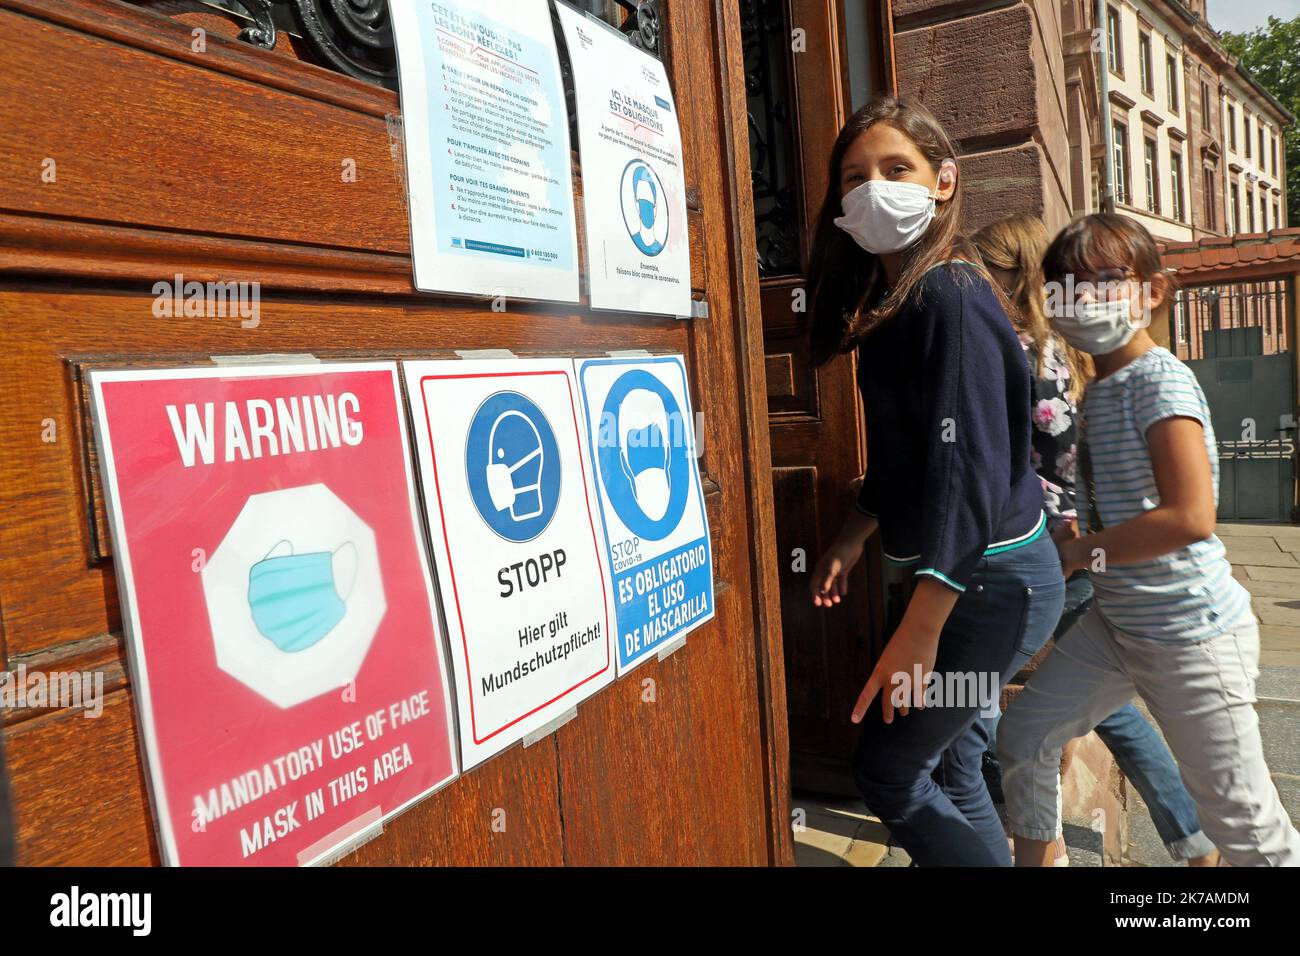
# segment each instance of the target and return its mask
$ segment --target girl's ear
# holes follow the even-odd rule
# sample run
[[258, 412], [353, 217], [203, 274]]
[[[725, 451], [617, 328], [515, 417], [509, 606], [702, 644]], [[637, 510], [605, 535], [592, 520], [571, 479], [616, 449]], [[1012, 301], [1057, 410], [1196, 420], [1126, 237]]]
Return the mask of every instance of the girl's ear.
[[943, 202], [950, 200], [955, 192], [958, 178], [958, 171], [956, 163], [951, 159], [945, 159], [941, 164], [936, 192], [936, 201]]
[[1148, 300], [1144, 305], [1153, 313], [1160, 309], [1168, 297], [1170, 289], [1170, 281], [1164, 273], [1160, 272], [1151, 277], [1149, 284]]

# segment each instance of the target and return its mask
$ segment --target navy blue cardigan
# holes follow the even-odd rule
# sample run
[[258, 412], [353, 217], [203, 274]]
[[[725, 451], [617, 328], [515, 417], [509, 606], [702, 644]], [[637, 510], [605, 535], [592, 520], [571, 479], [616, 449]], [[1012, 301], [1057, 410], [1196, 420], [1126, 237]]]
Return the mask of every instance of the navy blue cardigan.
[[954, 260], [928, 271], [899, 312], [868, 334], [858, 347], [858, 380], [867, 419], [868, 470], [856, 506], [879, 520], [885, 557], [962, 592], [982, 556], [1028, 543], [1044, 531], [1042, 486], [1031, 466], [1031, 378], [1023, 347], [986, 277], [970, 264]]

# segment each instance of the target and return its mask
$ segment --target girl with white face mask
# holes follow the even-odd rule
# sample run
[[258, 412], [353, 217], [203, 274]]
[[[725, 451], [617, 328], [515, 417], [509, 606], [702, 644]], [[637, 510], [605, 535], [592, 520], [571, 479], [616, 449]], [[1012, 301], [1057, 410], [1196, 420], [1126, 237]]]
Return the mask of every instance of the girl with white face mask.
[[[1069, 344], [1049, 327], [1042, 259], [1052, 239], [1040, 218], [1027, 214], [1017, 214], [986, 225], [971, 237], [985, 264], [1013, 303], [1011, 317], [1026, 352], [1032, 374], [1033, 442], [1032, 464], [1041, 482], [1051, 531], [1077, 526], [1077, 446], [1079, 413], [1085, 386], [1092, 373], [1092, 359]], [[1218, 854], [1199, 826], [1195, 804], [1181, 781], [1177, 765], [1161, 737], [1132, 702], [1101, 721], [1093, 730], [1114, 756], [1127, 781], [1137, 789], [1170, 856], [1194, 866], [1217, 866]], [[1093, 587], [1087, 572], [1078, 570], [1067, 579], [1065, 611], [1052, 636], [1061, 637], [1093, 606]], [[994, 752], [985, 756], [984, 772], [992, 792], [1002, 793], [1001, 770]], [[1056, 866], [1069, 865], [1064, 839], [1057, 839]], [[1075, 341], [1096, 339], [1091, 326], [1075, 335]], [[1131, 298], [1126, 286], [1113, 287], [1121, 300]], [[1129, 318], [1126, 304], [1122, 316]], [[1092, 292], [1083, 298], [1092, 302]]]
[[1050, 865], [1053, 841], [1060, 835], [1058, 766], [1062, 747], [1141, 694], [1176, 759], [1206, 835], [1230, 865], [1300, 865], [1300, 837], [1288, 818], [1266, 766], [1254, 703], [1259, 663], [1259, 632], [1247, 592], [1235, 579], [1215, 530], [1218, 485], [1217, 450], [1208, 405], [1194, 374], [1169, 351], [1156, 345], [1147, 331], [1153, 314], [1167, 321], [1171, 287], [1153, 240], [1140, 224], [1122, 215], [1098, 214], [1079, 219], [1057, 236], [1044, 257], [1049, 319], [1063, 338], [1093, 355], [1097, 376], [1085, 396], [1080, 437], [1080, 527], [1057, 533], [1059, 556], [1066, 575], [1087, 568], [1095, 593], [1095, 605], [1065, 634], [1004, 715], [997, 734], [1004, 788], [1017, 865]]
[[[918, 865], [1010, 865], [1009, 847], [982, 776], [981, 765], [1000, 688], [1044, 642], [1061, 613], [1065, 584], [1047, 532], [1040, 484], [1030, 466], [1030, 374], [1003, 302], [975, 255], [958, 240], [962, 204], [956, 153], [940, 126], [921, 106], [885, 97], [856, 112], [840, 133], [830, 159], [829, 186], [813, 243], [811, 353], [818, 366], [840, 353], [855, 353], [866, 421], [868, 471], [838, 536], [823, 553], [812, 574], [811, 599], [819, 608], [840, 604], [867, 537], [879, 531], [885, 559], [910, 571], [915, 588], [904, 613], [847, 719], [863, 724], [852, 766], [864, 800]], [[932, 689], [965, 682], [991, 688], [990, 699], [934, 698]]]

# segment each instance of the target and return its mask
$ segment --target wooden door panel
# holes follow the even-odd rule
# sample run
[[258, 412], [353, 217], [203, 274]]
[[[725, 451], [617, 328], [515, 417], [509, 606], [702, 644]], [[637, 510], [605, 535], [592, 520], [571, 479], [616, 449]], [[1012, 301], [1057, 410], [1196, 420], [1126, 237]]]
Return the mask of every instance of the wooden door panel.
[[[847, 718], [880, 644], [883, 613], [878, 591], [879, 565], [876, 541], [868, 542], [868, 559], [852, 574], [850, 596], [830, 611], [813, 607], [808, 590], [812, 565], [835, 536], [853, 499], [853, 483], [866, 467], [853, 357], [842, 357], [819, 369], [812, 369], [807, 349], [807, 286], [805, 272], [812, 232], [826, 187], [827, 158], [847, 114], [843, 0], [758, 0], [752, 6], [750, 56], [756, 195], [767, 241], [761, 297], [773, 465], [773, 479], [793, 773], [796, 786], [852, 792], [845, 768], [857, 731]], [[774, 49], [771, 37], [788, 33], [804, 45], [804, 51], [787, 55]]]
[[[108, 696], [104, 716], [91, 721], [68, 711], [24, 710], [4, 716], [22, 863], [141, 864], [157, 860], [121, 628], [116, 582], [79, 378], [92, 365], [207, 363], [210, 356], [306, 353], [321, 358], [451, 357], [456, 349], [508, 348], [519, 354], [599, 354], [618, 348], [684, 353], [700, 420], [701, 462], [715, 563], [716, 618], [671, 657], [645, 665], [582, 705], [576, 719], [533, 747], [510, 749], [392, 822], [384, 835], [349, 856], [348, 863], [448, 864], [783, 863], [793, 859], [788, 817], [784, 695], [773, 548], [756, 277], [748, 267], [753, 234], [738, 226], [747, 184], [737, 10], [710, 0], [678, 0], [666, 6], [665, 38], [692, 36], [691, 48], [668, 64], [681, 104], [694, 296], [708, 303], [708, 318], [692, 322], [591, 312], [583, 304], [511, 303], [502, 315], [471, 299], [414, 293], [400, 152], [390, 138], [388, 116], [400, 114], [395, 93], [211, 34], [205, 54], [191, 52], [189, 26], [112, 0], [0, 0], [0, 56], [10, 68], [0, 84], [0, 406], [0, 659], [7, 668], [101, 671]], [[260, 282], [260, 323], [251, 329], [232, 319], [155, 316], [153, 285], [181, 273], [186, 279]], [[58, 180], [41, 183], [42, 160], [56, 160]], [[341, 162], [356, 159], [358, 181], [342, 182]], [[505, 810], [505, 831], [493, 829], [495, 810]], [[58, 438], [41, 440], [49, 421]]]

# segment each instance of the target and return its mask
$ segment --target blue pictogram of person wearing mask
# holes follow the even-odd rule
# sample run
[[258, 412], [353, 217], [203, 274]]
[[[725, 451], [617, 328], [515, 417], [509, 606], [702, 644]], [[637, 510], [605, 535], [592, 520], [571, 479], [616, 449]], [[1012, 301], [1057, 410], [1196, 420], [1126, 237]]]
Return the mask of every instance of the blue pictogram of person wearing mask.
[[632, 241], [643, 254], [655, 257], [663, 251], [667, 230], [668, 208], [663, 196], [662, 185], [654, 171], [642, 160], [637, 159], [629, 163], [622, 178], [623, 206], [625, 223]]
[[670, 429], [667, 412], [660, 397], [644, 389], [636, 389], [629, 393], [621, 406], [619, 416], [619, 465], [631, 484], [637, 506], [652, 521], [659, 521], [667, 511], [671, 488]]
[[296, 554], [290, 541], [282, 541], [249, 570], [248, 601], [254, 624], [259, 632], [284, 653], [297, 653], [315, 645], [327, 636], [345, 616], [347, 597], [356, 578], [357, 551], [350, 542], [335, 550]]
[[628, 530], [646, 540], [662, 540], [680, 524], [691, 487], [690, 449], [686, 437], [686, 426], [673, 393], [655, 376], [638, 368], [619, 377], [608, 394], [602, 417], [614, 427], [602, 429], [597, 453], [601, 482], [611, 505]]
[[559, 497], [561, 470], [558, 448], [549, 422], [536, 404], [519, 392], [497, 392], [483, 401], [471, 421], [466, 444], [466, 476], [471, 496], [481, 517], [494, 532], [507, 540], [521, 542], [533, 539], [551, 522]]

